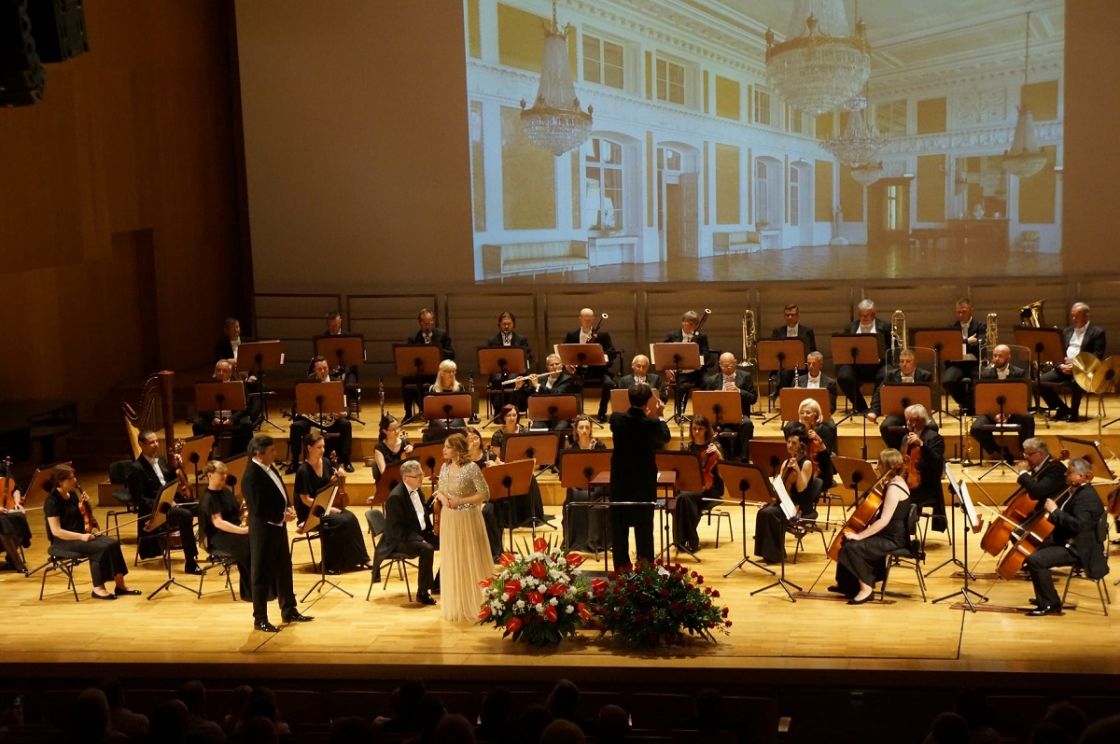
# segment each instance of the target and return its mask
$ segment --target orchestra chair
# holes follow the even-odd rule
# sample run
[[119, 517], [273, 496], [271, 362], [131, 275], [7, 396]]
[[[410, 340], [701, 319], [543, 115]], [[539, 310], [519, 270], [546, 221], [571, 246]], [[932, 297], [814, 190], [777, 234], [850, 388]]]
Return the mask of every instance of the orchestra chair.
[[233, 555], [210, 546], [209, 524], [205, 518], [200, 515], [199, 524], [199, 544], [205, 547], [207, 554], [207, 565], [201, 566], [202, 572], [199, 578], [199, 585], [197, 593], [197, 597], [201, 599], [204, 581], [210, 570], [219, 568], [219, 576], [225, 576], [225, 586], [229, 589], [232, 601], [236, 602], [237, 598], [233, 588], [231, 578], [232, 572], [236, 565], [236, 561]]
[[798, 520], [795, 522], [787, 522], [786, 531], [794, 536], [796, 541], [792, 563], [796, 564], [798, 555], [804, 549], [803, 542], [807, 535], [815, 533], [820, 535], [822, 542], [822, 552], [827, 553], [828, 545], [828, 540], [825, 536], [826, 527], [815, 520]]
[[[1065, 606], [1068, 593], [1073, 579], [1076, 578], [1080, 580], [1089, 581], [1095, 584], [1100, 598], [1103, 612], [1105, 616], [1109, 615], [1108, 606], [1111, 601], [1105, 577], [1093, 579], [1086, 574], [1082, 565], [1078, 559], [1070, 568], [1062, 595], [1061, 604]], [[1101, 541], [1104, 547], [1106, 558], [1109, 543], [1108, 539], [1110, 515], [1105, 511], [1099, 520], [1096, 528], [1098, 537]]]
[[374, 583], [374, 575], [380, 568], [382, 564], [387, 563], [388, 567], [384, 577], [383, 592], [386, 588], [395, 565], [406, 586], [406, 591], [409, 601], [413, 600], [407, 568], [410, 567], [418, 571], [419, 569], [416, 563], [411, 562], [410, 557], [400, 552], [394, 552], [387, 557], [379, 561], [376, 557], [377, 542], [385, 531], [387, 524], [385, 514], [379, 509], [370, 509], [366, 514], [373, 537], [374, 559], [374, 567], [370, 572], [370, 583], [367, 593], [367, 601], [369, 601]]
[[722, 502], [714, 500], [703, 499], [700, 514], [701, 517], [707, 517], [707, 523], [710, 528], [713, 515], [715, 516], [717, 528], [715, 546], [718, 550], [720, 543], [721, 526], [723, 518], [728, 521], [729, 535], [729, 541], [734, 542], [733, 520], [729, 511], [720, 507]]
[[305, 542], [308, 548], [313, 569], [317, 566], [316, 558], [314, 552], [313, 541], [321, 539], [319, 529], [317, 528], [298, 535], [292, 539], [290, 547], [290, 558], [293, 558], [296, 545], [296, 543]]
[[134, 460], [125, 459], [116, 461], [110, 464], [108, 472], [111, 485], [118, 486], [113, 492], [113, 497], [124, 506], [123, 510], [109, 510], [106, 516], [106, 531], [112, 529], [116, 534], [116, 540], [120, 542], [119, 515], [134, 515], [138, 514], [137, 506], [133, 500], [130, 492], [127, 487], [127, 479]]
[[61, 546], [51, 545], [47, 550], [48, 563], [35, 570], [42, 570], [41, 588], [39, 598], [41, 602], [44, 596], [46, 579], [51, 572], [59, 572], [66, 576], [68, 581], [67, 588], [72, 590], [75, 602], [79, 602], [79, 598], [73, 574], [74, 570], [82, 564], [88, 561], [90, 557], [70, 551]]
[[919, 536], [918, 523], [922, 510], [914, 504], [909, 504], [909, 510], [906, 520], [907, 528], [910, 539], [907, 545], [890, 551], [886, 557], [885, 573], [880, 589], [880, 601], [883, 601], [887, 584], [890, 574], [891, 568], [895, 566], [908, 566], [914, 569], [923, 602], [927, 601], [925, 584], [921, 564], [925, 559], [924, 544]]

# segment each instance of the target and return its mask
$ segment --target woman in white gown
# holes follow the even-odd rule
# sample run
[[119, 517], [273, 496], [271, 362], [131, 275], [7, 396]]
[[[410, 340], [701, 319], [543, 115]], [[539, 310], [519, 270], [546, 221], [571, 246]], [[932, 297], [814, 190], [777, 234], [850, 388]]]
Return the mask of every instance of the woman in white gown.
[[467, 438], [461, 434], [453, 434], [445, 440], [442, 454], [444, 462], [440, 472], [438, 489], [435, 495], [442, 506], [440, 522], [440, 558], [441, 592], [440, 601], [444, 618], [453, 621], [476, 619], [481, 606], [482, 598], [479, 582], [492, 575], [494, 568], [481, 508], [489, 500], [489, 490], [480, 470], [471, 460]]

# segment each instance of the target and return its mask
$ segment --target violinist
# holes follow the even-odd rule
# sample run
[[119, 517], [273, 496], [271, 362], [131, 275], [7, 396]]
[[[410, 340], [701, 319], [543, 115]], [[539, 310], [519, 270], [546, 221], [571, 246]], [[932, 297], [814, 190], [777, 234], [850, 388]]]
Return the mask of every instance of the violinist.
[[3, 481], [3, 487], [5, 498], [4, 503], [0, 503], [0, 548], [7, 554], [7, 566], [21, 573], [26, 573], [27, 569], [21, 554], [21, 547], [26, 548], [31, 546], [31, 534], [23, 506], [23, 497], [9, 471], [10, 464], [8, 460], [1, 460], [0, 465], [0, 477]]
[[[331, 575], [354, 569], [366, 569], [370, 567], [369, 558], [359, 522], [352, 512], [336, 504], [331, 507], [329, 513], [322, 515], [319, 528], [325, 571]], [[336, 476], [341, 490], [346, 474], [343, 468], [335, 469], [325, 456], [325, 438], [319, 430], [312, 430], [304, 437], [303, 450], [303, 461], [296, 473], [294, 490], [297, 520], [300, 525], [307, 520], [317, 492], [327, 486]]]
[[610, 390], [616, 385], [611, 373], [610, 364], [618, 354], [613, 345], [609, 332], [600, 328], [605, 315], [598, 318], [592, 308], [582, 308], [579, 313], [580, 328], [566, 333], [564, 344], [578, 344], [597, 343], [602, 347], [604, 355], [604, 363], [587, 365], [583, 373], [583, 381], [594, 380], [601, 385], [600, 401], [597, 416], [599, 423], [605, 423], [607, 409], [610, 399]]
[[944, 467], [945, 444], [943, 438], [933, 426], [929, 413], [922, 404], [914, 404], [904, 409], [907, 431], [904, 441], [904, 453], [908, 459], [908, 466], [910, 470], [911, 496], [916, 507], [931, 507], [933, 515], [930, 526], [934, 531], [945, 532], [948, 528], [941, 480]]
[[[303, 439], [312, 428], [318, 428], [335, 435], [329, 450], [336, 454], [346, 472], [350, 473], [354, 472], [351, 462], [352, 440], [352, 426], [347, 410], [332, 412], [323, 412], [323, 420], [313, 421], [308, 415], [318, 415], [314, 412], [294, 412], [293, 419], [289, 433], [289, 452], [298, 452]], [[311, 361], [310, 381], [322, 383], [332, 382], [328, 360], [322, 356], [314, 356]], [[293, 458], [285, 474], [294, 474], [299, 463], [297, 459]], [[345, 397], [343, 403], [345, 409]]]
[[1057, 566], [1080, 565], [1090, 579], [1099, 579], [1108, 574], [1103, 537], [1105, 530], [1098, 530], [1105, 518], [1103, 504], [1098, 494], [1090, 483], [1093, 477], [1091, 466], [1085, 459], [1072, 460], [1066, 473], [1066, 482], [1071, 493], [1060, 503], [1051, 497], [1043, 501], [1042, 506], [1054, 527], [1053, 531], [1024, 562], [1034, 586], [1035, 596], [1030, 602], [1036, 607], [1026, 614], [1034, 617], [1061, 613], [1062, 608], [1059, 596], [1055, 589], [1050, 569]]
[[[797, 508], [797, 518], [811, 520], [817, 518], [816, 503], [824, 485], [817, 472], [816, 462], [809, 456], [810, 436], [808, 430], [802, 424], [794, 422], [786, 427], [785, 433], [788, 458], [781, 467], [780, 474], [791, 499]], [[772, 503], [760, 509], [756, 517], [754, 554], [761, 557], [765, 563], [774, 564], [785, 560], [784, 532], [788, 522], [780, 504]]]
[[815, 399], [807, 398], [799, 404], [798, 413], [799, 421], [786, 424], [782, 429], [786, 436], [798, 425], [804, 428], [809, 438], [807, 454], [813, 461], [815, 473], [822, 480], [822, 493], [832, 487], [834, 480], [834, 468], [832, 462], [832, 454], [837, 448], [837, 427], [831, 419], [822, 421], [823, 411]]
[[91, 508], [88, 497], [78, 484], [75, 469], [66, 464], [56, 466], [52, 472], [50, 481], [52, 488], [43, 505], [48, 538], [52, 547], [57, 547], [67, 552], [88, 556], [93, 587], [92, 598], [102, 600], [113, 600], [120, 596], [134, 596], [142, 593], [138, 590], [128, 588], [124, 578], [128, 571], [119, 543], [109, 537], [88, 532], [79, 502], [83, 503], [87, 509]]
[[734, 440], [734, 451], [727, 454], [730, 458], [746, 460], [748, 452], [748, 444], [754, 433], [754, 425], [749, 416], [751, 407], [757, 400], [757, 391], [750, 371], [739, 367], [735, 355], [729, 352], [723, 352], [718, 359], [719, 371], [706, 379], [704, 389], [711, 391], [727, 391], [739, 393], [743, 419], [741, 423], [728, 423], [721, 426], [721, 430], [734, 430], [736, 434]]
[[1039, 438], [1029, 438], [1023, 442], [1023, 450], [1025, 461], [1020, 467], [1017, 483], [1028, 496], [1040, 504], [1062, 492], [1066, 486], [1066, 467], [1058, 460], [1051, 458], [1046, 442]]
[[412, 451], [413, 447], [405, 440], [404, 431], [399, 420], [391, 414], [386, 413], [380, 420], [379, 427], [378, 441], [374, 451], [374, 471], [375, 479], [379, 480], [382, 474], [391, 466], [404, 460]]
[[391, 555], [396, 553], [419, 559], [419, 584], [416, 597], [419, 604], [431, 606], [437, 604], [432, 597], [433, 591], [438, 591], [438, 583], [433, 577], [433, 552], [439, 548], [439, 537], [433, 532], [432, 500], [424, 498], [422, 491], [423, 475], [421, 464], [414, 460], [403, 463], [400, 468], [401, 480], [390, 492], [385, 505], [386, 528], [375, 550], [373, 581], [380, 581], [380, 564]]
[[207, 462], [204, 471], [207, 478], [207, 489], [200, 498], [200, 511], [203, 517], [199, 519], [200, 534], [208, 551], [219, 551], [232, 555], [238, 566], [240, 597], [242, 601], [252, 601], [251, 569], [248, 528], [242, 525], [241, 506], [227, 483], [228, 469], [225, 463], [217, 460]]
[[[593, 500], [592, 492], [585, 488], [567, 488], [563, 511], [564, 515], [563, 530], [564, 536], [563, 543], [566, 549], [585, 552], [596, 551], [605, 547], [598, 544], [606, 533], [605, 510], [591, 508], [584, 505]], [[588, 416], [581, 414], [576, 417], [567, 451], [595, 451], [608, 449], [604, 443], [594, 437], [592, 421]], [[581, 504], [573, 508], [572, 504]]]
[[714, 429], [706, 417], [699, 415], [693, 418], [690, 427], [690, 442], [687, 450], [700, 458], [703, 489], [701, 492], [683, 491], [678, 494], [674, 511], [673, 528], [675, 545], [682, 546], [690, 553], [696, 553], [701, 549], [697, 529], [705, 500], [719, 500], [723, 497], [724, 485], [717, 469], [719, 463], [723, 458], [722, 448], [715, 440]]
[[858, 533], [846, 528], [837, 564], [835, 585], [829, 587], [828, 591], [843, 594], [849, 598], [848, 604], [864, 604], [873, 597], [873, 584], [885, 576], [885, 557], [893, 550], [907, 545], [910, 538], [907, 521], [911, 508], [918, 508], [916, 504], [909, 503], [910, 491], [903, 476], [906, 464], [901, 452], [894, 449], [884, 449], [879, 456], [879, 468], [884, 480], [882, 505], [877, 517]]
[[[177, 479], [176, 469], [171, 467], [164, 457], [159, 455], [160, 442], [157, 434], [151, 430], [143, 430], [137, 437], [142, 452], [133, 463], [127, 482], [128, 490], [141, 518], [151, 514], [162, 490], [171, 482]], [[197, 549], [193, 524], [197, 504], [176, 503], [167, 514], [167, 523], [169, 531], [178, 531], [186, 562], [185, 573], [196, 575], [203, 574], [197, 563]], [[140, 531], [138, 543], [138, 555], [140, 559], [156, 557], [162, 552], [158, 540], [142, 539], [153, 534]], [[138, 529], [142, 530], [146, 520], [141, 520], [138, 524]]]

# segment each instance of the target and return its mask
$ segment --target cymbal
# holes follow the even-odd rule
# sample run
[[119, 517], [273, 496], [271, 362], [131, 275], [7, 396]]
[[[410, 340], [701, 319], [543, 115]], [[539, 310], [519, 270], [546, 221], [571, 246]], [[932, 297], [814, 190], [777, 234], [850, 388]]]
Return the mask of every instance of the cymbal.
[[1115, 371], [1112, 366], [1111, 357], [1102, 361], [1089, 352], [1081, 352], [1072, 361], [1074, 381], [1084, 390], [1089, 393], [1098, 394], [1115, 392], [1116, 388]]

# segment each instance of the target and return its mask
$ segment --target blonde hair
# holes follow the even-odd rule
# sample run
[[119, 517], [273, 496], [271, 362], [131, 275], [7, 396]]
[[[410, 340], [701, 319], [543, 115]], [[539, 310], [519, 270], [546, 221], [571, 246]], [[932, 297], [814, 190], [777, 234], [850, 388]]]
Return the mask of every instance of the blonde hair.
[[226, 464], [219, 460], [210, 460], [205, 464], [204, 473], [208, 475], [213, 473], [228, 474], [228, 468]]

